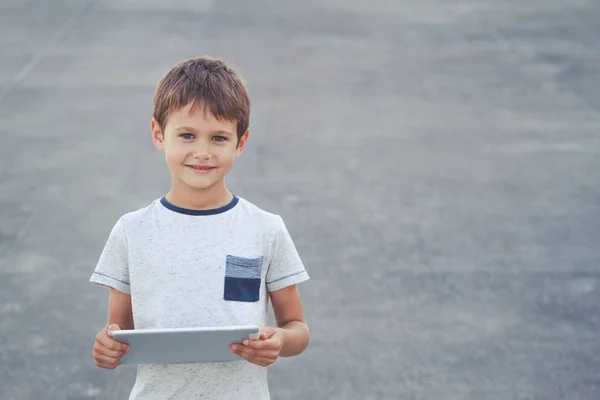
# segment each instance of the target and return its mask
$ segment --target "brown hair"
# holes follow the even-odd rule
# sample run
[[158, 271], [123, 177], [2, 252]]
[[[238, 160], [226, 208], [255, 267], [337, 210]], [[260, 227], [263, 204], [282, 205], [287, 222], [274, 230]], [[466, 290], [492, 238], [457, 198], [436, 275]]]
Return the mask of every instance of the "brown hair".
[[198, 57], [181, 62], [173, 67], [161, 80], [157, 86], [154, 97], [153, 117], [162, 129], [164, 129], [170, 113], [191, 103], [206, 106], [217, 119], [225, 119], [237, 122], [238, 141], [249, 127], [250, 103], [248, 92], [241, 76], [223, 61], [207, 57]]

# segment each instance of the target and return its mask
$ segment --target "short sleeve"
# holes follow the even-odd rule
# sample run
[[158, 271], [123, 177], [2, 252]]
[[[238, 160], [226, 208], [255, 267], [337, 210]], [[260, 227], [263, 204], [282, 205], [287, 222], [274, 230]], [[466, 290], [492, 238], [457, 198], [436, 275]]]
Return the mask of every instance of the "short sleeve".
[[129, 277], [128, 248], [127, 239], [122, 221], [120, 219], [114, 226], [105, 245], [95, 269], [90, 279], [90, 282], [115, 289], [128, 294], [131, 294]]
[[275, 237], [272, 246], [271, 255], [266, 278], [266, 284], [269, 292], [279, 290], [292, 285], [300, 283], [309, 279], [309, 275], [306, 271], [291, 237], [281, 217], [277, 216], [277, 221]]

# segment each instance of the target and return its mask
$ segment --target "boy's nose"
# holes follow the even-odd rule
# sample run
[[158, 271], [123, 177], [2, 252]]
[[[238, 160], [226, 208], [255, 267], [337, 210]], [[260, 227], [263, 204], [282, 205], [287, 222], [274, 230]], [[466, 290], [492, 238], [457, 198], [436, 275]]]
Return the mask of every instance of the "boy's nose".
[[211, 155], [210, 146], [206, 145], [198, 145], [194, 150], [192, 155], [196, 158], [202, 159], [206, 159], [210, 158]]

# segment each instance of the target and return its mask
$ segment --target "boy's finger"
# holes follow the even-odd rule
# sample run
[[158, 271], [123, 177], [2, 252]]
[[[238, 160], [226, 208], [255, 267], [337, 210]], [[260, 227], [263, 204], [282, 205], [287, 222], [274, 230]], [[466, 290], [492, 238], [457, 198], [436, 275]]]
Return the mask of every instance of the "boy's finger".
[[113, 339], [107, 338], [107, 339], [103, 341], [99, 341], [100, 344], [110, 350], [119, 351], [126, 354], [129, 352], [129, 345], [124, 343], [118, 342], [117, 341]]
[[253, 356], [247, 353], [240, 350], [232, 349], [232, 352], [239, 356], [240, 357], [248, 361], [251, 361], [251, 359]]
[[107, 329], [108, 334], [112, 337], [112, 332], [117, 330], [121, 330], [121, 329], [118, 324], [112, 324], [108, 326]]
[[101, 346], [103, 345], [98, 346], [98, 348], [102, 354], [108, 354], [106, 355], [116, 356], [120, 357], [125, 354], [128, 354], [130, 350], [129, 346], [118, 342], [114, 342], [112, 347], [110, 346]]
[[95, 350], [97, 354], [113, 358], [120, 358], [123, 354], [123, 352], [121, 351], [116, 350], [112, 350], [103, 346], [98, 346]]
[[120, 342], [114, 341], [111, 344], [110, 348], [113, 350], [120, 351], [126, 354], [129, 352], [129, 345]]
[[250, 362], [257, 363], [256, 359], [257, 360], [275, 360], [278, 356], [278, 352], [271, 350], [261, 350], [251, 349], [246, 347], [236, 352], [239, 355]]
[[276, 333], [276, 330], [274, 328], [270, 327], [265, 327], [260, 333], [260, 339], [263, 340], [269, 339], [271, 337]]
[[267, 366], [273, 363], [274, 362], [272, 358], [254, 356], [243, 353], [238, 355], [247, 361], [254, 364], [262, 366]]
[[105, 355], [97, 355], [94, 357], [96, 365], [103, 368], [110, 368], [108, 369], [116, 368], [119, 364], [119, 359], [112, 358]]
[[275, 349], [279, 346], [274, 341], [270, 340], [266, 339], [268, 340], [246, 340], [243, 342], [244, 346], [255, 349]]
[[128, 352], [129, 346], [129, 345], [119, 342], [109, 337], [104, 337], [106, 338], [99, 339], [99, 343], [105, 347], [111, 350], [120, 351], [125, 353]]
[[234, 352], [249, 361], [253, 362], [254, 359], [259, 358], [275, 358], [278, 353], [272, 350], [262, 350], [254, 349], [247, 347], [240, 347]]
[[111, 364], [118, 363], [119, 361], [119, 357], [114, 357], [102, 354], [96, 354], [95, 353], [94, 358], [97, 363], [107, 364]]
[[[122, 347], [123, 346], [128, 346], [128, 345], [118, 341], [114, 339], [112, 335], [112, 331], [109, 330], [109, 328], [104, 328], [103, 332], [99, 333], [96, 338], [98, 342], [107, 347], [112, 349], [116, 349], [118, 348], [113, 348], [118, 345]], [[124, 349], [120, 349], [118, 350], [122, 350]]]
[[274, 363], [274, 361], [272, 359], [263, 357], [255, 357], [251, 360], [248, 360], [251, 362], [258, 365], [263, 366], [268, 366]]
[[246, 346], [240, 346], [242, 347], [237, 347], [236, 353], [242, 355], [248, 356], [249, 357], [253, 357], [257, 355], [257, 352], [258, 350], [250, 348]]

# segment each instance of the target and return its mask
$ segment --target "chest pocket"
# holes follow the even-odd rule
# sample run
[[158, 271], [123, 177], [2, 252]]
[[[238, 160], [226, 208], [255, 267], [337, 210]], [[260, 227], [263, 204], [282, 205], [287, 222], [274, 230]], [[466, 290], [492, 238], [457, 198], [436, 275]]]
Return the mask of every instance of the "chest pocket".
[[251, 302], [255, 302], [259, 300], [261, 283], [262, 265], [262, 258], [245, 258], [228, 255], [226, 259], [226, 272], [224, 284], [224, 300], [232, 301]]

